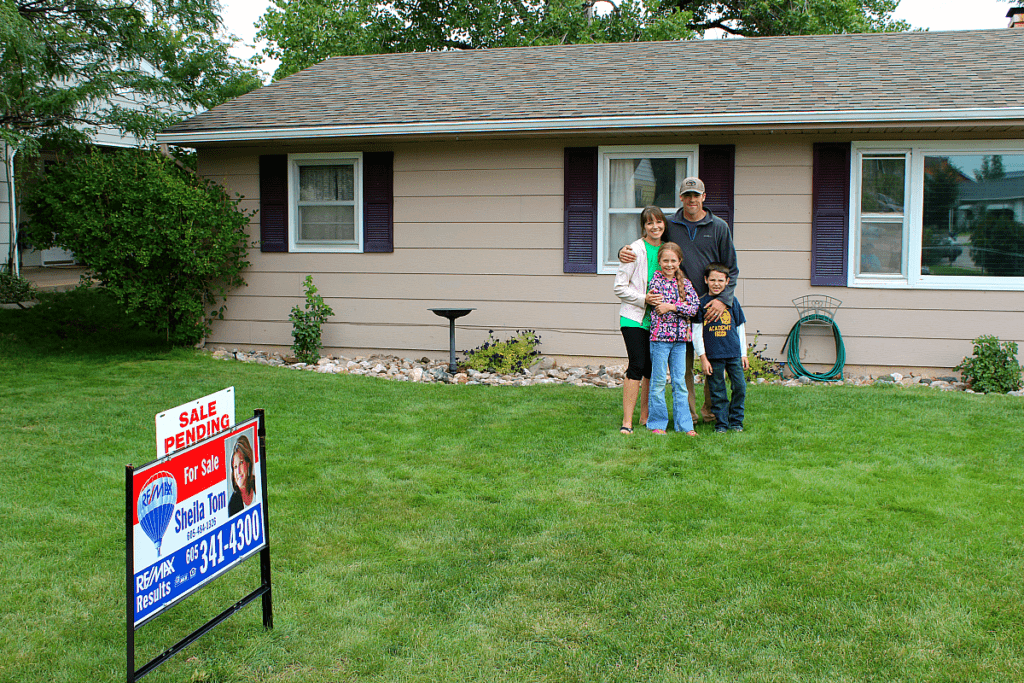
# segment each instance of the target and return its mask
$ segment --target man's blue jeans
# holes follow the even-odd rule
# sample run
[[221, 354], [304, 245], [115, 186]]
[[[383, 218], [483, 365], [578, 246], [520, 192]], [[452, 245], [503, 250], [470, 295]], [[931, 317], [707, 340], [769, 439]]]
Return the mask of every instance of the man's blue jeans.
[[[712, 405], [712, 410], [716, 418], [716, 429], [731, 429], [742, 428], [744, 416], [744, 406], [746, 386], [741, 357], [726, 359], [709, 359], [712, 367], [712, 374], [705, 380], [709, 383]], [[725, 374], [728, 374], [731, 386], [732, 395], [731, 400], [726, 395]]]
[[693, 430], [693, 422], [690, 414], [685, 383], [687, 342], [665, 342], [651, 341], [652, 376], [650, 384], [648, 425], [649, 430], [666, 429], [668, 424], [668, 411], [666, 399], [666, 370], [671, 373], [673, 405], [673, 419], [676, 432], [686, 432]]

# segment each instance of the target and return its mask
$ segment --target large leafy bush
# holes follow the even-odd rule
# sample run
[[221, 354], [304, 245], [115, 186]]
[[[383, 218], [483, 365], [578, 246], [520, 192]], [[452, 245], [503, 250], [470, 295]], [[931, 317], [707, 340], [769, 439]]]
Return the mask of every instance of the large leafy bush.
[[154, 151], [124, 150], [108, 155], [96, 151], [76, 156], [53, 168], [34, 188], [26, 204], [30, 222], [23, 234], [35, 248], [60, 247], [71, 250], [138, 324], [163, 333], [172, 344], [193, 344], [206, 335], [213, 317], [223, 317], [223, 299], [228, 289], [244, 285], [241, 272], [248, 265], [245, 228], [249, 216], [237, 207], [240, 198], [230, 198], [222, 187], [200, 177], [176, 161]]

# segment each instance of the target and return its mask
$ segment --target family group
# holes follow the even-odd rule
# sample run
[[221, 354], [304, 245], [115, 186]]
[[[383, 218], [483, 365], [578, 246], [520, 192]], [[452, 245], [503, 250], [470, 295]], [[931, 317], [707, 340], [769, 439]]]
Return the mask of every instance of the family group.
[[[623, 392], [622, 434], [632, 434], [635, 408], [639, 397], [641, 423], [654, 434], [665, 435], [668, 427], [667, 384], [671, 384], [674, 430], [696, 438], [694, 427], [698, 414], [693, 388], [694, 357], [699, 358], [705, 379], [705, 399], [699, 415], [706, 422], [714, 421], [716, 432], [743, 431], [745, 388], [744, 372], [748, 367], [744, 314], [734, 295], [738, 272], [735, 248], [728, 225], [702, 206], [707, 196], [701, 179], [692, 176], [682, 181], [679, 193], [681, 206], [669, 220], [658, 206], [646, 206], [640, 214], [641, 238], [619, 250], [620, 264], [613, 289], [620, 300], [620, 327], [629, 358]], [[726, 393], [726, 375], [731, 386], [731, 400]]]

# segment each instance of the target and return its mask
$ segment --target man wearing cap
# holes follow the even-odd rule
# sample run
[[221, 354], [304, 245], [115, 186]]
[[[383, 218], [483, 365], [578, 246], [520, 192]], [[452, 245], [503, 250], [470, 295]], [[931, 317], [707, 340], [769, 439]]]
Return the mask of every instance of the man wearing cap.
[[[717, 262], [726, 265], [730, 270], [729, 284], [721, 294], [709, 303], [704, 314], [704, 324], [716, 322], [733, 302], [735, 287], [739, 273], [735, 249], [730, 231], [725, 221], [715, 216], [702, 206], [706, 196], [704, 183], [698, 177], [687, 177], [680, 185], [681, 206], [668, 221], [662, 238], [663, 242], [671, 241], [679, 245], [684, 255], [683, 270], [699, 296], [704, 297], [708, 292], [704, 277], [704, 269], [710, 263]], [[696, 402], [693, 387], [693, 348], [691, 344], [687, 349], [686, 378], [690, 411], [695, 424], [697, 420]], [[714, 416], [710, 410], [709, 386], [706, 381], [704, 385], [705, 401], [701, 409], [701, 416], [704, 421], [714, 421]], [[634, 261], [636, 257], [628, 245], [619, 250], [619, 261], [626, 263]]]

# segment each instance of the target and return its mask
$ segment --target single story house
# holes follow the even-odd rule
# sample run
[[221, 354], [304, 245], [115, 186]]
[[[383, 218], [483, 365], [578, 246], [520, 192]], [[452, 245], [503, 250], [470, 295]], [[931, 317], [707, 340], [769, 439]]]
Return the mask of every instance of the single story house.
[[[638, 236], [638, 212], [647, 201], [674, 211], [679, 181], [698, 174], [708, 187], [705, 206], [731, 224], [741, 269], [737, 292], [753, 332], [775, 358], [798, 315], [791, 300], [806, 295], [827, 295], [843, 301], [836, 315], [850, 366], [949, 369], [971, 352], [971, 339], [984, 333], [1024, 341], [1024, 259], [1024, 226], [1007, 218], [1003, 196], [990, 210], [973, 186], [1024, 172], [1024, 80], [1015, 66], [1024, 52], [1024, 29], [999, 30], [814, 36], [544, 47], [335, 57], [171, 127], [158, 141], [197, 148], [200, 172], [245, 197], [254, 243], [246, 286], [230, 294], [225, 320], [216, 322], [207, 342], [228, 347], [283, 348], [291, 345], [289, 310], [302, 301], [302, 280], [309, 273], [335, 313], [323, 332], [326, 349], [346, 353], [387, 352], [402, 356], [444, 355], [448, 346], [447, 321], [430, 314], [429, 307], [475, 307], [457, 328], [460, 351], [521, 328], [538, 331], [545, 355], [620, 360], [624, 355], [612, 285], [617, 249]], [[804, 334], [804, 363], [831, 365], [836, 355], [828, 329]], [[955, 263], [947, 257], [951, 242], [961, 248]], [[952, 220], [969, 209], [973, 222]]]

